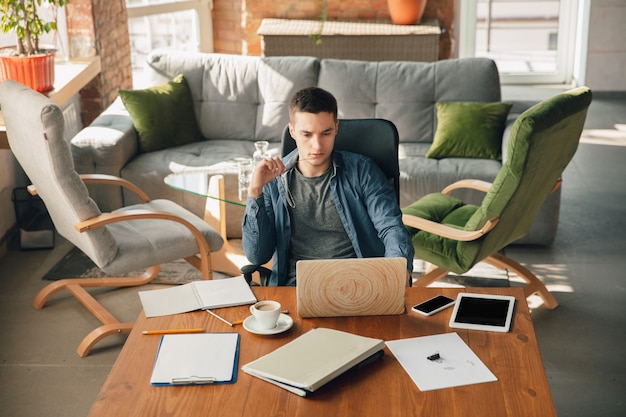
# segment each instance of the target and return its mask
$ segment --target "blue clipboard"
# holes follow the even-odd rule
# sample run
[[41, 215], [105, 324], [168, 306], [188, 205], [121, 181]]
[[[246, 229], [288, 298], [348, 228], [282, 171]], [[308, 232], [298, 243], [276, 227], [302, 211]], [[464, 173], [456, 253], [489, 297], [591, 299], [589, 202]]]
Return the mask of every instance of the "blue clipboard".
[[238, 366], [240, 335], [235, 332], [218, 333], [171, 334], [162, 336], [156, 356], [150, 383], [154, 386], [198, 385], [215, 384], [228, 384], [236, 382]]

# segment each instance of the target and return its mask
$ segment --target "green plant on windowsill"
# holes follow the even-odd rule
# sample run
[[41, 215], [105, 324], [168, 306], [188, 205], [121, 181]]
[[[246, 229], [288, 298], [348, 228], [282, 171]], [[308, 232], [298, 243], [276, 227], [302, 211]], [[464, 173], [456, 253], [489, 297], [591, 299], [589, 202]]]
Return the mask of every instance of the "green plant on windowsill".
[[327, 0], [320, 0], [321, 6], [321, 11], [318, 20], [319, 24], [317, 33], [309, 35], [315, 42], [319, 46], [322, 42], [322, 35], [321, 35], [324, 23], [327, 19]]
[[[70, 0], [3, 0], [0, 4], [0, 30], [4, 33], [14, 32], [16, 38], [16, 45], [0, 48], [0, 81], [10, 79], [21, 83], [39, 92], [45, 92], [54, 88], [55, 70], [55, 55], [56, 51], [53, 47], [45, 47], [39, 43], [40, 36], [57, 29], [56, 16], [58, 8], [67, 4]], [[41, 16], [44, 6], [47, 6], [52, 13], [52, 19], [48, 20]]]
[[42, 49], [39, 44], [39, 39], [41, 35], [57, 29], [56, 20], [51, 21], [47, 21], [41, 18], [39, 13], [41, 6], [50, 5], [56, 17], [56, 9], [63, 6], [69, 2], [69, 0], [2, 0], [1, 6], [2, 14], [0, 18], [0, 29], [3, 33], [7, 33], [11, 32], [15, 33], [17, 41], [15, 52], [18, 55], [33, 55], [41, 53]]

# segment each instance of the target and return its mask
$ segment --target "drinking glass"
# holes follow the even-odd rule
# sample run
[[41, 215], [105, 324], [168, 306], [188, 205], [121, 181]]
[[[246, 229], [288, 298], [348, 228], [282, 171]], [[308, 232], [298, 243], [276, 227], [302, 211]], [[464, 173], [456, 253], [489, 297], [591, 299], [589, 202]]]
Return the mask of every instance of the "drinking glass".
[[253, 160], [249, 158], [242, 158], [237, 160], [238, 172], [238, 195], [241, 202], [247, 198], [247, 193], [250, 183], [253, 171]]

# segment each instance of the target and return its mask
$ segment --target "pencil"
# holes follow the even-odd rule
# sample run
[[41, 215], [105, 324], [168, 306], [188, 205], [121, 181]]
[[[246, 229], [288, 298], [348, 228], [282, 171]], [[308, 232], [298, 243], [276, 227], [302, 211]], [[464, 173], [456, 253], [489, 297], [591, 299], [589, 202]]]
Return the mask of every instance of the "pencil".
[[210, 310], [207, 309], [206, 311], [213, 316], [218, 319], [230, 326], [233, 327], [234, 325], [234, 324], [227, 320], [215, 313]]
[[157, 335], [172, 334], [195, 333], [199, 333], [204, 332], [204, 329], [200, 328], [194, 328], [192, 329], [177, 329], [155, 330], [147, 330], [143, 331], [144, 336], [145, 335]]

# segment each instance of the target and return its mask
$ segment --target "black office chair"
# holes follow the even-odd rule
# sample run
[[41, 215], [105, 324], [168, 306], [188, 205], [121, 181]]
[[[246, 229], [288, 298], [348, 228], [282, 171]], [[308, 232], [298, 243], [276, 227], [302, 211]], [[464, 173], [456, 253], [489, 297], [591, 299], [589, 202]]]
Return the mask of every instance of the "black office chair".
[[[365, 155], [373, 159], [385, 174], [393, 186], [399, 201], [399, 178], [400, 174], [398, 156], [399, 138], [396, 126], [391, 121], [383, 119], [340, 119], [334, 150], [348, 151]], [[281, 144], [281, 156], [284, 156], [296, 148], [295, 140], [291, 137], [288, 126], [284, 129]]]
[[[399, 203], [399, 178], [400, 174], [398, 156], [399, 138], [396, 126], [390, 121], [383, 119], [340, 119], [334, 149], [363, 154], [373, 159], [388, 178], [394, 189]], [[258, 271], [261, 286], [267, 285], [271, 272], [268, 268], [258, 265], [247, 265], [241, 268], [242, 273], [249, 284], [253, 285], [252, 274]], [[296, 148], [295, 140], [290, 135], [288, 126], [286, 126], [282, 134], [280, 152], [283, 157]]]

